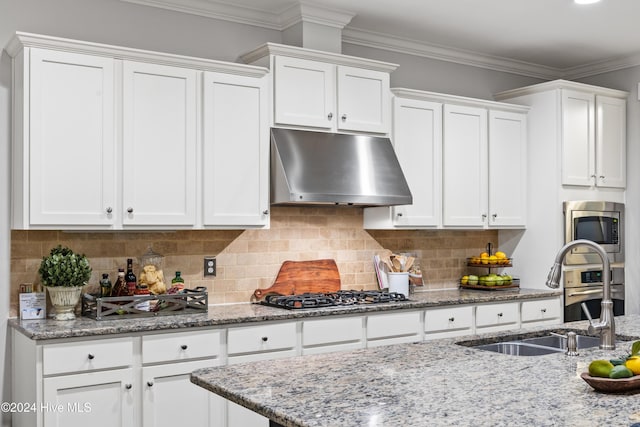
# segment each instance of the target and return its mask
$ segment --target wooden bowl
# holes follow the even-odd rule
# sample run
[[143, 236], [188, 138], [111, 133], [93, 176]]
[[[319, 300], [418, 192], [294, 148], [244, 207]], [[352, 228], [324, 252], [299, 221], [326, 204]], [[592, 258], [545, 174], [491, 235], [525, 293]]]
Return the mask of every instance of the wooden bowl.
[[597, 391], [604, 393], [617, 393], [640, 392], [640, 375], [635, 375], [629, 378], [614, 379], [590, 376], [587, 372], [581, 373], [581, 378]]

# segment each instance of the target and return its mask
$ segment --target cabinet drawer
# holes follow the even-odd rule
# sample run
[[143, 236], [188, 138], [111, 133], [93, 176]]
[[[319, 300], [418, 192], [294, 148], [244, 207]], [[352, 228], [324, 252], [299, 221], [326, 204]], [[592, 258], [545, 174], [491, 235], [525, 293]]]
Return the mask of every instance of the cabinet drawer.
[[495, 326], [511, 324], [517, 324], [519, 315], [518, 310], [518, 303], [514, 302], [512, 303], [481, 305], [476, 308], [476, 326], [480, 327]]
[[303, 323], [302, 341], [304, 347], [333, 344], [336, 344], [361, 341], [363, 332], [362, 325], [362, 317], [351, 317], [349, 318], [327, 319], [307, 321]]
[[131, 338], [119, 338], [115, 339], [93, 340], [78, 342], [44, 345], [43, 350], [43, 374], [46, 375], [62, 373], [131, 366], [133, 357], [133, 344]]
[[144, 364], [189, 359], [218, 357], [220, 353], [221, 332], [217, 330], [210, 330], [206, 331], [199, 331], [149, 335], [142, 337], [142, 360]]
[[419, 336], [420, 332], [420, 312], [414, 311], [412, 312], [374, 315], [368, 317], [367, 324], [367, 340], [403, 336]]
[[561, 314], [561, 306], [559, 298], [553, 299], [526, 301], [522, 302], [522, 322], [540, 321], [545, 320], [559, 319]]
[[447, 307], [427, 310], [425, 316], [425, 332], [435, 332], [450, 331], [464, 329], [470, 329], [473, 324], [473, 306], [456, 306], [454, 307]]
[[230, 328], [228, 332], [228, 355], [233, 355], [260, 352], [266, 352], [289, 349], [295, 349], [297, 340], [296, 335], [296, 323], [284, 323], [280, 324], [246, 327]]

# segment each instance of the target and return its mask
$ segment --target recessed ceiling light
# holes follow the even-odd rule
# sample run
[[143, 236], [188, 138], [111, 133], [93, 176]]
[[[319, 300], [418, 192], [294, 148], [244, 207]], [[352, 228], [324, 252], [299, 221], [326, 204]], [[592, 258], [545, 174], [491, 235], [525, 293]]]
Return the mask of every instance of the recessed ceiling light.
[[599, 2], [601, 0], [574, 0], [575, 3], [578, 4], [582, 5], [587, 4], [591, 4]]

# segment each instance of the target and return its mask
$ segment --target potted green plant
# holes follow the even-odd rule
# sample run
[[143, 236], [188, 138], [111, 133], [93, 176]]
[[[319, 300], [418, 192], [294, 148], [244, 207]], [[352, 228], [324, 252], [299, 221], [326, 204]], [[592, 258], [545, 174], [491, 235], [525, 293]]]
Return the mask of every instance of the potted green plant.
[[55, 310], [54, 318], [57, 320], [70, 320], [75, 319], [74, 309], [80, 297], [83, 287], [90, 278], [92, 270], [88, 260], [84, 254], [76, 254], [70, 248], [59, 245], [50, 251], [49, 255], [43, 258], [38, 271], [43, 285], [46, 287]]

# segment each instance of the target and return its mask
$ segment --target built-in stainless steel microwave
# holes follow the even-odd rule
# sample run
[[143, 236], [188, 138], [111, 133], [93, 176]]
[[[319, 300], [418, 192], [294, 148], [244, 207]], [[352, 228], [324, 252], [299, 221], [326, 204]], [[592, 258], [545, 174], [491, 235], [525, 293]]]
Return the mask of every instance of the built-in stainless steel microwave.
[[[601, 201], [565, 201], [563, 207], [565, 218], [565, 243], [579, 239], [591, 240], [601, 245], [607, 254], [611, 263], [624, 262], [624, 204], [620, 203]], [[572, 250], [565, 258], [565, 263], [570, 265], [600, 263], [601, 259], [598, 254], [588, 247], [580, 246]]]

